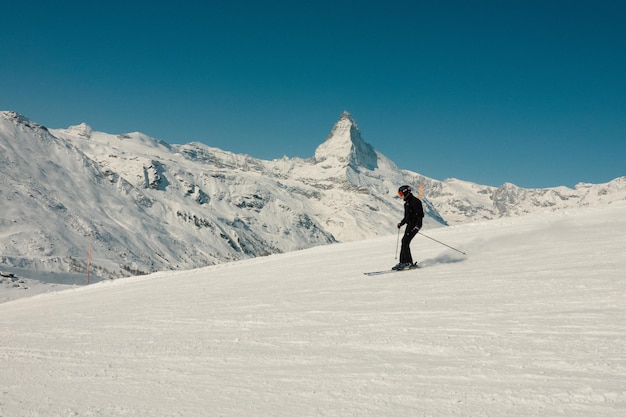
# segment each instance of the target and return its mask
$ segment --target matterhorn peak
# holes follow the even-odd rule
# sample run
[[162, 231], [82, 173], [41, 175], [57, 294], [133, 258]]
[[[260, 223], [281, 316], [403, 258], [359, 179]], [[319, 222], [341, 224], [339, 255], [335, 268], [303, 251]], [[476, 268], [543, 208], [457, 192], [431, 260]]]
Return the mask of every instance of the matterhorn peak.
[[350, 166], [353, 168], [363, 167], [372, 170], [377, 167], [377, 155], [373, 147], [363, 141], [358, 125], [349, 112], [344, 111], [326, 139], [316, 150], [315, 155], [315, 162], [325, 162], [335, 161], [343, 166]]

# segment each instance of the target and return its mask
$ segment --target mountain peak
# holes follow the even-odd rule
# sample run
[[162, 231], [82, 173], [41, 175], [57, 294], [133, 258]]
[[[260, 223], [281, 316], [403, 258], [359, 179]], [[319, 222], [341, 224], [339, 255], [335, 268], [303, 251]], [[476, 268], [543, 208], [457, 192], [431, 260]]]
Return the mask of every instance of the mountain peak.
[[27, 117], [21, 114], [14, 111], [2, 111], [0, 113], [3, 118], [17, 125], [21, 125], [32, 128], [42, 128], [42, 126], [34, 122]]
[[377, 167], [377, 155], [373, 147], [363, 141], [359, 128], [356, 122], [349, 112], [344, 111], [337, 122], [336, 122], [327, 138], [315, 151], [315, 159], [318, 163], [326, 161], [334, 161], [344, 166], [350, 166], [354, 168], [361, 167], [373, 170]]
[[65, 130], [69, 133], [75, 134], [82, 137], [86, 138], [90, 138], [93, 132], [93, 131], [92, 127], [85, 123], [81, 123], [81, 124], [68, 127], [69, 128]]

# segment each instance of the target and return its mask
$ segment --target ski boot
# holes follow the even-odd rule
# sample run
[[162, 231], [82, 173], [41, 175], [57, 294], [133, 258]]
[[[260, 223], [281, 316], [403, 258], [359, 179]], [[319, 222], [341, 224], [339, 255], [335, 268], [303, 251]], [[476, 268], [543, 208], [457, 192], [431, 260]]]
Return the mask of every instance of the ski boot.
[[392, 270], [398, 270], [396, 271], [406, 270], [410, 269], [412, 264], [410, 263], [399, 263], [393, 267], [392, 266]]

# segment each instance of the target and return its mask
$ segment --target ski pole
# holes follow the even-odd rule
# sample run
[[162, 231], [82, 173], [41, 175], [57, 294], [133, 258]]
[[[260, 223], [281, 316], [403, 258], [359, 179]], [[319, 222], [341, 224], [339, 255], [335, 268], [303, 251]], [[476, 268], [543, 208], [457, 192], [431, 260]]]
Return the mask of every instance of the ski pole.
[[421, 235], [438, 243], [456, 251], [464, 255], [468, 255], [466, 253], [459, 250], [444, 243], [433, 238], [418, 232]]
[[393, 259], [397, 259], [398, 257], [398, 250], [399, 242], [400, 232], [400, 228], [398, 228], [398, 234], [396, 247], [395, 258]]

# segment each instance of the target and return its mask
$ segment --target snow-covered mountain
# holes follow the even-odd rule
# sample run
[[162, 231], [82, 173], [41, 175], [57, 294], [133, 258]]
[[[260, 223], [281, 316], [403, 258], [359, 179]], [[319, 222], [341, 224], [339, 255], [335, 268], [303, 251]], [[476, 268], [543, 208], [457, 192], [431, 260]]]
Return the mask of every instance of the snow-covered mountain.
[[402, 204], [396, 196], [397, 187], [404, 183], [423, 188], [428, 227], [585, 205], [604, 203], [626, 199], [626, 177], [600, 185], [582, 184], [573, 189], [562, 187], [536, 190], [522, 189], [509, 184], [496, 188], [455, 180], [438, 181], [401, 169], [363, 140], [357, 124], [347, 111], [342, 114], [326, 139], [310, 159], [290, 158], [268, 161], [228, 152], [198, 143], [171, 145], [137, 132], [117, 135], [94, 131], [86, 124], [60, 129], [48, 129], [14, 112], [0, 112], [0, 270], [48, 272], [47, 281], [67, 279], [75, 272], [84, 281], [89, 244], [93, 246], [92, 271], [95, 280], [172, 269], [185, 269], [339, 242], [357, 240], [394, 233], [395, 225], [401, 216]]

